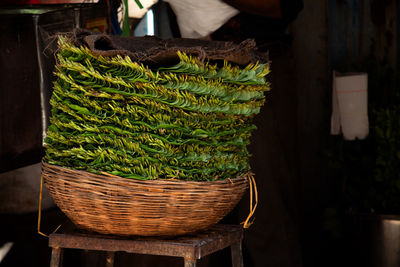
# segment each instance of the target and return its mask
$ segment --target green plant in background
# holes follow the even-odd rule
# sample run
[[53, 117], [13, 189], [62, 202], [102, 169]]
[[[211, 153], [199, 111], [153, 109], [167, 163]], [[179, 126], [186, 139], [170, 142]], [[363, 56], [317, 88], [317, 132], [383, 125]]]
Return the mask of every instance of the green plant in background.
[[172, 178], [188, 180], [211, 180], [235, 177], [250, 171], [249, 154], [246, 149], [252, 132], [256, 127], [251, 122], [252, 117], [259, 112], [264, 102], [264, 92], [270, 89], [265, 77], [269, 72], [269, 65], [256, 63], [240, 68], [226, 62], [220, 66], [177, 51], [180, 61], [177, 65], [153, 69], [120, 56], [109, 58], [93, 55], [88, 48], [75, 46], [60, 36], [58, 59], [56, 69], [57, 80], [54, 84], [54, 90], [50, 103], [52, 107], [51, 125], [47, 131], [45, 161], [52, 164], [99, 173], [105, 172], [123, 177], [138, 179], [153, 179]]
[[395, 104], [387, 107], [383, 107], [373, 110], [375, 121], [375, 127], [374, 127], [376, 146], [376, 162], [374, 172], [374, 178], [376, 186], [376, 191], [382, 192], [381, 194], [377, 194], [377, 202], [380, 203], [382, 210], [398, 213], [400, 212], [400, 104], [396, 105]]

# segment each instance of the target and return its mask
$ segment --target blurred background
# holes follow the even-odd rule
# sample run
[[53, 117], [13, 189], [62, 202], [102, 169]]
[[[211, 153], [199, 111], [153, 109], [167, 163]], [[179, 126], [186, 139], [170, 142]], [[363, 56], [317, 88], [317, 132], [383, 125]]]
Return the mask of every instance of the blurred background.
[[[0, 236], [0, 266], [49, 266], [50, 254], [46, 238], [37, 234], [37, 225], [43, 136], [48, 124], [50, 95], [52, 89], [55, 43], [55, 34], [83, 28], [108, 34], [131, 36], [155, 35], [163, 39], [181, 37], [239, 42], [248, 38], [256, 39], [259, 51], [270, 54], [272, 73], [269, 78], [272, 84], [265, 106], [255, 120], [258, 129], [254, 132], [249, 150], [252, 155], [251, 166], [256, 175], [259, 200], [254, 223], [245, 233], [243, 248], [244, 266], [400, 266], [400, 98], [398, 69], [400, 61], [400, 2], [393, 0], [334, 0], [208, 1], [140, 0], [144, 7], [140, 9], [135, 1], [121, 0], [86, 1], [70, 0], [3, 0], [0, 4]], [[115, 266], [182, 266], [182, 259], [133, 255], [117, 253]], [[42, 202], [42, 232], [50, 233], [67, 219], [44, 190]], [[104, 255], [88, 251], [69, 250], [64, 255], [64, 266], [104, 266]], [[223, 250], [200, 260], [199, 266], [230, 266], [230, 250]], [[222, 222], [236, 224], [244, 220], [248, 212], [248, 194]]]

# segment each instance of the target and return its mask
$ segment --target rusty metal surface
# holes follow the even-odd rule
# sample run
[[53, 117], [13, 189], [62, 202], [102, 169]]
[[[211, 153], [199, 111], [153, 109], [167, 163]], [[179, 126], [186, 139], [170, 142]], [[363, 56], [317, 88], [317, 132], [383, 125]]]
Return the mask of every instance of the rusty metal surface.
[[75, 230], [62, 229], [54, 233], [49, 236], [49, 246], [54, 247], [108, 251], [122, 251], [130, 253], [170, 256], [182, 257], [189, 260], [190, 259], [195, 260], [232, 245], [241, 242], [243, 235], [243, 231], [242, 227], [234, 225], [216, 225], [208, 230], [196, 234], [164, 239], [162, 238], [146, 238], [140, 237], [126, 238], [93, 234]]

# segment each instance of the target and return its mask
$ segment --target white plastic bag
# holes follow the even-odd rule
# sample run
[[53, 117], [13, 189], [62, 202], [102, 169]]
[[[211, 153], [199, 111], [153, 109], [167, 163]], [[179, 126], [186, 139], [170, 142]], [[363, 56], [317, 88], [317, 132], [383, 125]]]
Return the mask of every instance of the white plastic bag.
[[331, 135], [337, 135], [342, 132], [345, 140], [365, 139], [368, 135], [369, 131], [368, 110], [368, 75], [365, 73], [349, 73], [341, 74], [335, 71], [334, 70], [333, 77], [332, 113], [331, 122]]
[[219, 0], [163, 0], [169, 3], [177, 17], [177, 21], [182, 37], [189, 38], [198, 38], [205, 37], [219, 28], [231, 18], [240, 12], [239, 11], [227, 4]]

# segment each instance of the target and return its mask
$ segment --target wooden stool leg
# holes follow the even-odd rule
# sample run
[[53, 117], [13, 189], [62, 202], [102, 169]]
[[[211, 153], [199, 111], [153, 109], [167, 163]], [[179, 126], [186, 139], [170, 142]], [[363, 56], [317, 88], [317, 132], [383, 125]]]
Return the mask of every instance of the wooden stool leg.
[[59, 247], [53, 247], [52, 250], [51, 258], [50, 267], [62, 267], [62, 261], [63, 253], [63, 249]]
[[184, 258], [184, 267], [196, 267], [196, 260], [191, 259], [187, 258]]
[[232, 266], [233, 267], [243, 267], [243, 263], [242, 250], [241, 242], [238, 242], [238, 243], [231, 245]]
[[113, 267], [114, 265], [114, 261], [115, 253], [111, 251], [108, 251], [106, 257], [106, 267]]

